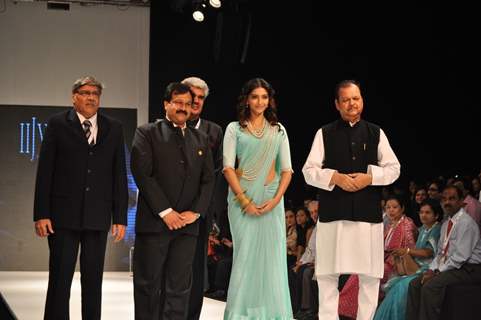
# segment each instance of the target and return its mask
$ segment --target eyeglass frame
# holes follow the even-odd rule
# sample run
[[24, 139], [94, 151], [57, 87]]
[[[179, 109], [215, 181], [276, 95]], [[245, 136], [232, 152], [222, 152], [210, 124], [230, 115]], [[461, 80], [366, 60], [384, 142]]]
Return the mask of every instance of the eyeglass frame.
[[178, 108], [180, 108], [180, 106], [185, 107], [187, 107], [187, 105], [190, 109], [192, 106], [192, 101], [188, 102], [178, 101], [169, 101], [169, 104], [171, 104]]
[[83, 97], [94, 96], [98, 98], [101, 95], [100, 91], [94, 91], [82, 90], [78, 90], [74, 93], [81, 95]]

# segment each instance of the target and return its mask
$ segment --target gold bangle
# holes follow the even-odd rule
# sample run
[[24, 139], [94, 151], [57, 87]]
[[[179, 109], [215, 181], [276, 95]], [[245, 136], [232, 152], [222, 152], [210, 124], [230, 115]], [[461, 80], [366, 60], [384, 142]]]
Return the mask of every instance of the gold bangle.
[[244, 197], [239, 203], [242, 208], [244, 209], [253, 201], [250, 198], [246, 197]]
[[248, 190], [244, 190], [242, 191], [235, 196], [236, 200], [238, 200], [243, 197], [245, 196], [245, 192]]

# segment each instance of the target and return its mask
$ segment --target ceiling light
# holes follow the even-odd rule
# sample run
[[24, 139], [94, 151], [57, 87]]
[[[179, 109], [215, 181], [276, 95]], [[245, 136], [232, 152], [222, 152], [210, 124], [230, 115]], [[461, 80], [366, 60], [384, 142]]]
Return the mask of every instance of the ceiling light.
[[216, 8], [220, 8], [221, 6], [221, 0], [209, 0], [209, 4], [213, 7]]

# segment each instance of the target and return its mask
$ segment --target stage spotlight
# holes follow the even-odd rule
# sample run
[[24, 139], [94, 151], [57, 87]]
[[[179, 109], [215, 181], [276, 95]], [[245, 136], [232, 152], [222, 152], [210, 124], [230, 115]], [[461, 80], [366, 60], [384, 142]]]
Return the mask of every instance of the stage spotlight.
[[213, 7], [216, 8], [220, 8], [221, 6], [221, 0], [209, 0], [209, 4]]
[[204, 20], [204, 16], [203, 12], [199, 9], [198, 9], [194, 10], [194, 11], [192, 15], [194, 20], [198, 22], [202, 22]]

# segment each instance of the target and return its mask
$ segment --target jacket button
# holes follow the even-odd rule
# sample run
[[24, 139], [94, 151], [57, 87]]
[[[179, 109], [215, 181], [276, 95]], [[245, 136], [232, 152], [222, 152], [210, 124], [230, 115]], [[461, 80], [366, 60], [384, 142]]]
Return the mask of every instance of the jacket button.
[[90, 191], [90, 189], [91, 188], [87, 187], [85, 189], [86, 192]]
[[355, 144], [355, 142], [350, 143], [352, 144], [353, 147]]
[[93, 155], [94, 154], [92, 150], [91, 152], [90, 150], [89, 155]]
[[91, 169], [87, 169], [87, 173], [90, 174], [92, 172]]
[[354, 156], [353, 155], [352, 160], [356, 160], [356, 157]]
[[180, 160], [180, 164], [184, 164], [184, 161], [182, 160]]

